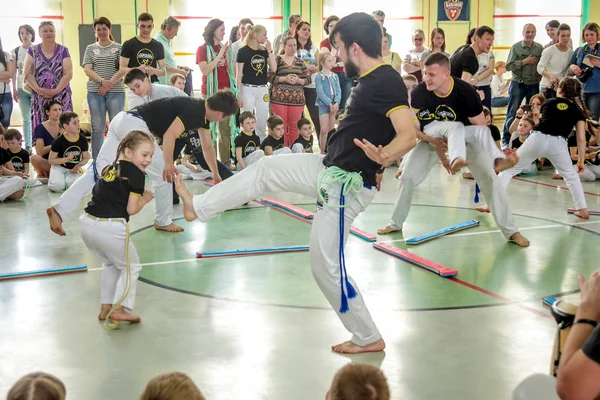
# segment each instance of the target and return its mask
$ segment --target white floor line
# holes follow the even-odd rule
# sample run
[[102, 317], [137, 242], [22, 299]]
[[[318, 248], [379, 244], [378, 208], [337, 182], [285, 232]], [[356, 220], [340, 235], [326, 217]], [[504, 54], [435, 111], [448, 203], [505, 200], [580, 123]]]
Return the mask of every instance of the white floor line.
[[[520, 228], [519, 231], [533, 230], [538, 229], [547, 229], [552, 228], [569, 226], [570, 227], [576, 227], [580, 225], [585, 225], [589, 224], [600, 223], [600, 221], [587, 221], [583, 222], [579, 222], [574, 224], [558, 224], [546, 225], [530, 227]], [[475, 232], [471, 232], [459, 233], [442, 236], [443, 237], [451, 237], [466, 236], [487, 234], [494, 233], [500, 233], [500, 230], [487, 230], [489, 231]], [[379, 241], [385, 243], [401, 243], [406, 241], [408, 239], [399, 239], [395, 240]]]
[[[574, 224], [558, 224], [546, 225], [530, 227], [520, 228], [520, 231], [540, 229], [546, 229], [559, 227], [585, 225], [589, 224], [600, 223], [600, 219], [599, 221], [589, 221], [581, 222]], [[177, 263], [196, 262], [199, 258], [192, 258], [190, 259], [184, 259], [165, 261], [146, 263], [141, 264], [141, 266], [166, 265]], [[446, 235], [447, 236], [452, 237], [476, 235], [488, 234], [493, 233], [497, 233], [502, 232], [499, 230], [487, 230], [489, 231], [475, 232], [468, 232]], [[398, 243], [405, 242], [406, 239], [400, 239], [396, 240], [378, 241], [384, 243]], [[93, 272], [100, 271], [104, 268], [100, 267], [101, 268], [89, 268], [87, 272]], [[346, 247], [357, 247], [348, 243]]]

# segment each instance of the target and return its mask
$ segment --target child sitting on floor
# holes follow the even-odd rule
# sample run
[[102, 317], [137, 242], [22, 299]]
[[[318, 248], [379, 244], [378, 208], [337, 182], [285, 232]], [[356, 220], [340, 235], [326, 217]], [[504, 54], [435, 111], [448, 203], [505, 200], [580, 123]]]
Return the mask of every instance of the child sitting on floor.
[[[526, 116], [521, 118], [519, 122], [517, 127], [518, 137], [512, 140], [510, 144], [510, 148], [516, 151], [525, 141], [529, 136], [534, 126], [534, 122], [532, 118]], [[520, 175], [531, 175], [537, 173], [537, 163], [533, 162], [531, 165], [521, 171]]]
[[312, 128], [311, 124], [309, 120], [305, 118], [301, 118], [297, 124], [300, 135], [294, 143], [292, 147], [292, 153], [313, 153], [313, 147], [314, 139], [312, 133]]
[[267, 123], [269, 134], [267, 138], [262, 141], [261, 146], [265, 156], [284, 154], [288, 154], [292, 152], [289, 147], [284, 147], [284, 139], [283, 135], [284, 131], [284, 123], [283, 119], [276, 115], [273, 115], [267, 119]]
[[332, 384], [326, 396], [326, 400], [390, 400], [390, 392], [386, 377], [380, 369], [369, 364], [353, 363], [349, 363], [338, 371], [334, 377]]
[[260, 140], [258, 136], [254, 131], [256, 126], [256, 118], [250, 111], [246, 111], [240, 114], [240, 120], [241, 132], [235, 139], [235, 154], [237, 166], [237, 170], [240, 171], [245, 168], [258, 161], [264, 156], [264, 151], [260, 147]]

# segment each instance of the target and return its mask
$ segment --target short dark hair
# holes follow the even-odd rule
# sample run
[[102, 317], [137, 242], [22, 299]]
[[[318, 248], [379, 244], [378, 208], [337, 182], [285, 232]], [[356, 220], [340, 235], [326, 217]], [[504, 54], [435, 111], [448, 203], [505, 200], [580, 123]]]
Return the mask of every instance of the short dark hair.
[[31, 25], [25, 24], [20, 26], [19, 25], [18, 32], [19, 39], [21, 42], [20, 31], [21, 29], [25, 29], [26, 31], [32, 35], [32, 42], [36, 41], [35, 40], [35, 32]]
[[22, 135], [17, 129], [13, 128], [8, 128], [10, 129], [7, 129], [5, 134], [5, 138], [8, 142], [8, 140], [16, 139], [20, 142], [22, 139]]
[[132, 82], [134, 80], [138, 79], [143, 81], [146, 78], [148, 78], [148, 75], [141, 70], [137, 68], [131, 68], [126, 74], [124, 78], [124, 84], [128, 84]]
[[110, 29], [112, 26], [112, 25], [109, 19], [105, 17], [100, 17], [96, 19], [95, 19], [92, 25], [95, 29], [96, 25], [105, 25], [106, 27]]
[[472, 39], [475, 34], [476, 30], [476, 28], [471, 28], [467, 34], [465, 42], [465, 44], [472, 44]]
[[532, 117], [527, 116], [523, 116], [521, 119], [521, 121], [525, 121], [529, 123], [533, 129], [534, 126], [535, 128], [535, 122]]
[[339, 35], [339, 39], [343, 42], [347, 49], [355, 42], [369, 58], [378, 58], [382, 56], [382, 29], [378, 22], [371, 16], [365, 13], [353, 13], [339, 20], [329, 35], [329, 39], [332, 46], [335, 44], [335, 34]]
[[239, 22], [237, 26], [240, 27], [240, 26], [244, 26], [244, 27], [249, 24], [254, 25], [253, 21], [251, 19], [247, 18], [242, 18]]
[[305, 125], [311, 125], [311, 122], [306, 118], [300, 118], [297, 123], [298, 130], [299, 129], [300, 129]]
[[138, 23], [142, 21], [150, 21], [154, 22], [153, 17], [152, 15], [146, 12], [139, 14], [137, 21], [138, 21]]
[[340, 19], [339, 17], [335, 15], [330, 15], [325, 21], [323, 27], [325, 32], [328, 34], [330, 33], [329, 30], [329, 24], [333, 21], [339, 21]]
[[215, 111], [221, 111], [225, 116], [236, 115], [239, 109], [238, 101], [234, 93], [231, 90], [223, 89], [219, 90], [208, 98], [206, 102], [211, 109]]
[[558, 26], [558, 32], [563, 31], [571, 31], [571, 27], [567, 24], [563, 23]]
[[483, 35], [487, 33], [493, 36], [495, 34], [494, 30], [490, 27], [485, 25], [478, 27], [475, 32], [475, 35], [480, 38], [484, 36]]
[[450, 62], [448, 57], [443, 53], [432, 53], [426, 58], [424, 62], [424, 66], [430, 66], [436, 64], [440, 66], [441, 67], [450, 68]]
[[46, 113], [49, 112], [52, 106], [57, 104], [61, 106], [62, 109], [62, 102], [57, 99], [50, 99], [44, 106], [44, 110]]
[[246, 121], [244, 120], [251, 119], [256, 120], [256, 118], [254, 114], [250, 111], [245, 111], [241, 113], [239, 119], [240, 126]]
[[560, 24], [561, 23], [557, 20], [549, 20], [551, 21], [547, 22], [546, 27], [557, 28], [559, 28]]
[[283, 120], [280, 116], [276, 115], [271, 115], [267, 120], [267, 125], [269, 129], [273, 129], [278, 126], [280, 125], [284, 125], [284, 121]]
[[78, 114], [74, 112], [70, 111], [66, 111], [61, 114], [59, 118], [59, 125], [61, 129], [66, 124], [70, 124], [71, 120], [75, 118], [78, 118]]

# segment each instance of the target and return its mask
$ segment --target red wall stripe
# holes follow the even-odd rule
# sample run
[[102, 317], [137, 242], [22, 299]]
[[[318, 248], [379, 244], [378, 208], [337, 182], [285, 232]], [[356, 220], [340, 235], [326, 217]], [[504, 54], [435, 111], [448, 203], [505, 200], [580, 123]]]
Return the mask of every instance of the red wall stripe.
[[[209, 19], [207, 20], [213, 19], [218, 17], [200, 16], [174, 16], [174, 18], [183, 20], [188, 19]], [[283, 16], [271, 16], [269, 17], [244, 17], [242, 18], [249, 18], [253, 20], [283, 20]], [[242, 17], [232, 17], [228, 17], [228, 19], [241, 19]]]
[[545, 15], [535, 14], [495, 14], [497, 15], [493, 15], [493, 18], [499, 19], [501, 18], [505, 18], [509, 19], [514, 18], [536, 18], [540, 17], [549, 18], [580, 18], [582, 17], [581, 13], [580, 15], [549, 15], [543, 14]]

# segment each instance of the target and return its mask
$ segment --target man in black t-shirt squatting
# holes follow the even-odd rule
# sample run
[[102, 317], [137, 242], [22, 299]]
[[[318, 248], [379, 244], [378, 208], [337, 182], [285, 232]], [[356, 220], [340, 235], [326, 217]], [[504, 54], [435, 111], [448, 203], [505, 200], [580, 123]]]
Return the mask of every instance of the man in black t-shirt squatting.
[[506, 193], [496, 173], [515, 165], [518, 161], [515, 154], [505, 158], [494, 142], [486, 123], [480, 97], [471, 85], [450, 75], [448, 58], [443, 53], [436, 53], [429, 56], [425, 62], [423, 81], [411, 92], [411, 105], [417, 115], [417, 137], [421, 140], [406, 158], [402, 174], [399, 179], [398, 188], [393, 214], [387, 226], [377, 231], [379, 235], [401, 230], [410, 209], [414, 189], [424, 180], [437, 161], [437, 154], [433, 146], [444, 146], [441, 136], [452, 138], [457, 130], [463, 130], [467, 150], [466, 155], [471, 171], [483, 193], [498, 227], [506, 238], [522, 247], [529, 246], [529, 241], [520, 234], [515, 224]]
[[[156, 229], [172, 232], [178, 232], [184, 229], [172, 223], [173, 199], [172, 183], [177, 171], [173, 161], [173, 151], [176, 139], [190, 130], [198, 130], [203, 154], [213, 175], [213, 182], [217, 185], [221, 180], [217, 165], [216, 157], [209, 129], [209, 122], [219, 121], [238, 112], [237, 98], [230, 90], [220, 90], [206, 100], [184, 97], [163, 98], [139, 106], [127, 112], [119, 112], [111, 122], [107, 137], [95, 161], [96, 171], [100, 172], [107, 165], [113, 162], [117, 154], [117, 149], [122, 138], [131, 130], [139, 130], [153, 134], [159, 140], [157, 144], [151, 165], [146, 168], [146, 174], [152, 179], [156, 205], [155, 221], [154, 225]], [[96, 182], [94, 168], [89, 168], [87, 172], [74, 183], [61, 197], [59, 201], [66, 210], [74, 210], [83, 198], [90, 194]], [[51, 230], [60, 235], [65, 235], [62, 225], [61, 208], [55, 206], [47, 209]]]
[[[354, 353], [383, 351], [385, 344], [354, 281], [347, 275], [342, 280], [344, 268], [340, 264], [339, 246], [345, 244], [351, 222], [372, 200], [376, 193], [377, 171], [407, 153], [417, 142], [410, 114], [407, 90], [401, 77], [390, 65], [383, 63], [381, 51], [382, 29], [370, 15], [363, 13], [353, 13], [341, 19], [330, 34], [330, 42], [338, 48], [348, 76], [361, 76], [346, 116], [335, 133], [329, 138], [327, 155], [313, 154], [288, 154], [265, 158], [212, 188], [202, 196], [192, 196], [179, 177], [175, 186], [184, 204], [184, 215], [188, 221], [196, 219], [206, 221], [222, 212], [250, 201], [265, 191], [288, 191], [310, 196], [319, 195], [327, 204], [320, 203], [312, 225], [310, 261], [314, 278], [347, 330], [352, 334], [351, 340], [332, 347], [333, 351], [340, 353]], [[357, 173], [362, 179], [358, 194], [352, 194], [343, 204], [340, 198], [341, 184], [335, 181], [319, 181], [319, 172], [329, 173], [337, 168], [340, 173]], [[340, 215], [343, 210], [347, 224], [341, 236], [340, 232]], [[356, 289], [356, 297], [344, 296], [350, 286]], [[341, 210], [336, 206], [346, 204]]]

